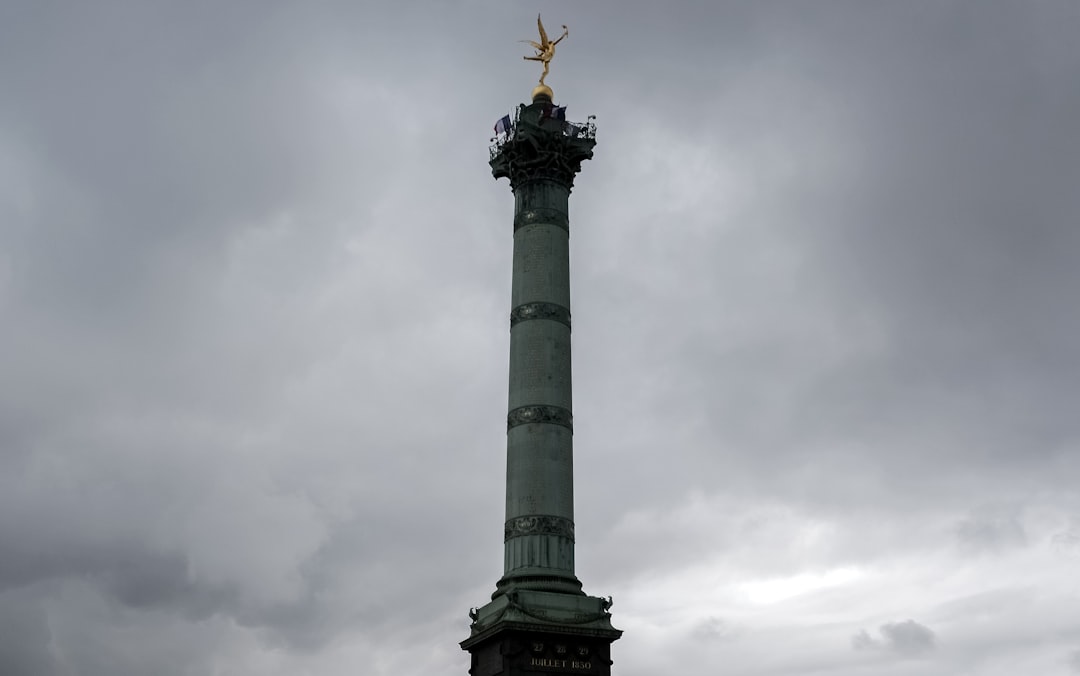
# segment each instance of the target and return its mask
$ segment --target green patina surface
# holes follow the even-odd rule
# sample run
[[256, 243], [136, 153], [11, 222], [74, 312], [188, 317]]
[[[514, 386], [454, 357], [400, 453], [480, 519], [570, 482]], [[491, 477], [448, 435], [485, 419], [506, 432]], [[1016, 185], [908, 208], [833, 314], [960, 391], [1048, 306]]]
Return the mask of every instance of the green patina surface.
[[[582, 594], [574, 569], [574, 537], [572, 402], [568, 201], [573, 181], [583, 160], [591, 158], [595, 140], [578, 127], [554, 118], [552, 102], [542, 99], [519, 109], [514, 128], [490, 159], [494, 177], [509, 177], [515, 200], [511, 317], [531, 316], [531, 321], [512, 321], [509, 376], [504, 573], [494, 597], [515, 590], [535, 590]], [[522, 421], [516, 411], [533, 410], [536, 422]], [[548, 314], [521, 312], [539, 306], [549, 309]], [[516, 527], [524, 522], [540, 525], [527, 528]], [[566, 321], [554, 318], [558, 311]]]
[[513, 130], [492, 149], [491, 165], [494, 178], [509, 178], [515, 201], [508, 411], [504, 571], [490, 602], [472, 612], [471, 636], [461, 646], [473, 654], [473, 676], [531, 671], [609, 673], [608, 645], [622, 633], [610, 623], [610, 600], [584, 595], [574, 567], [574, 507], [568, 199], [582, 161], [591, 158], [595, 142], [593, 125], [576, 125], [553, 118], [551, 101], [542, 98], [519, 108]]

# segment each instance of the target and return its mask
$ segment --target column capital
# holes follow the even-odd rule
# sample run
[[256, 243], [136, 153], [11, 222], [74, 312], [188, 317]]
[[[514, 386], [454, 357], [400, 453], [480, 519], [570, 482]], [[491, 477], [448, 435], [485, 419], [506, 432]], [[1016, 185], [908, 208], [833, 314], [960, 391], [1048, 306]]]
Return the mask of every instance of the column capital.
[[574, 123], [563, 120], [563, 109], [553, 105], [548, 99], [540, 98], [529, 105], [520, 105], [511, 129], [491, 147], [490, 164], [494, 178], [508, 177], [513, 189], [534, 181], [553, 181], [571, 189], [576, 175], [581, 169], [581, 162], [592, 158], [595, 144], [595, 126], [591, 118], [585, 123]]

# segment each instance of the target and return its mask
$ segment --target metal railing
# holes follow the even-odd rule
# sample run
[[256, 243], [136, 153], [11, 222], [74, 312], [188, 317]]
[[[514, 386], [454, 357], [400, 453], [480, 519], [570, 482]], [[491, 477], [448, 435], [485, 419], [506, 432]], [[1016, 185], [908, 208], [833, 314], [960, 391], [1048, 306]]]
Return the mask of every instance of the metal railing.
[[[585, 123], [562, 121], [562, 135], [569, 138], [587, 140], [595, 140], [596, 132], [595, 115], [590, 115]], [[489, 149], [490, 159], [494, 159], [505, 145], [515, 140], [519, 129], [519, 111], [515, 111], [512, 117], [512, 123], [509, 131], [497, 135], [491, 139], [492, 143]]]

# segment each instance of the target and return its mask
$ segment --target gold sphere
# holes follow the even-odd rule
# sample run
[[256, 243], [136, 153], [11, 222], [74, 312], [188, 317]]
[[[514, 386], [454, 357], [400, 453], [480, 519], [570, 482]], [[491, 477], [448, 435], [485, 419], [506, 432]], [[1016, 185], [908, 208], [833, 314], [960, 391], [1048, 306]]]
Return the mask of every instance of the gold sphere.
[[534, 102], [539, 98], [546, 98], [553, 101], [553, 92], [551, 88], [545, 85], [537, 85], [532, 91], [531, 97]]

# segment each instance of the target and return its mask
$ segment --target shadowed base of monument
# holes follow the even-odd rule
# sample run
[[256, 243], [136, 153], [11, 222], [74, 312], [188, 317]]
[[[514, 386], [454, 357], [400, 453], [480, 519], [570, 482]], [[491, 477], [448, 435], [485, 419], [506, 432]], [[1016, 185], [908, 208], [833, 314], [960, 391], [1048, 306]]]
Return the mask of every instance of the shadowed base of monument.
[[470, 613], [473, 619], [472, 635], [460, 645], [471, 654], [470, 676], [515, 676], [519, 674], [586, 674], [592, 676], [609, 676], [611, 672], [610, 644], [623, 634], [610, 624], [610, 599], [527, 590], [515, 590], [499, 596], [485, 606]]

